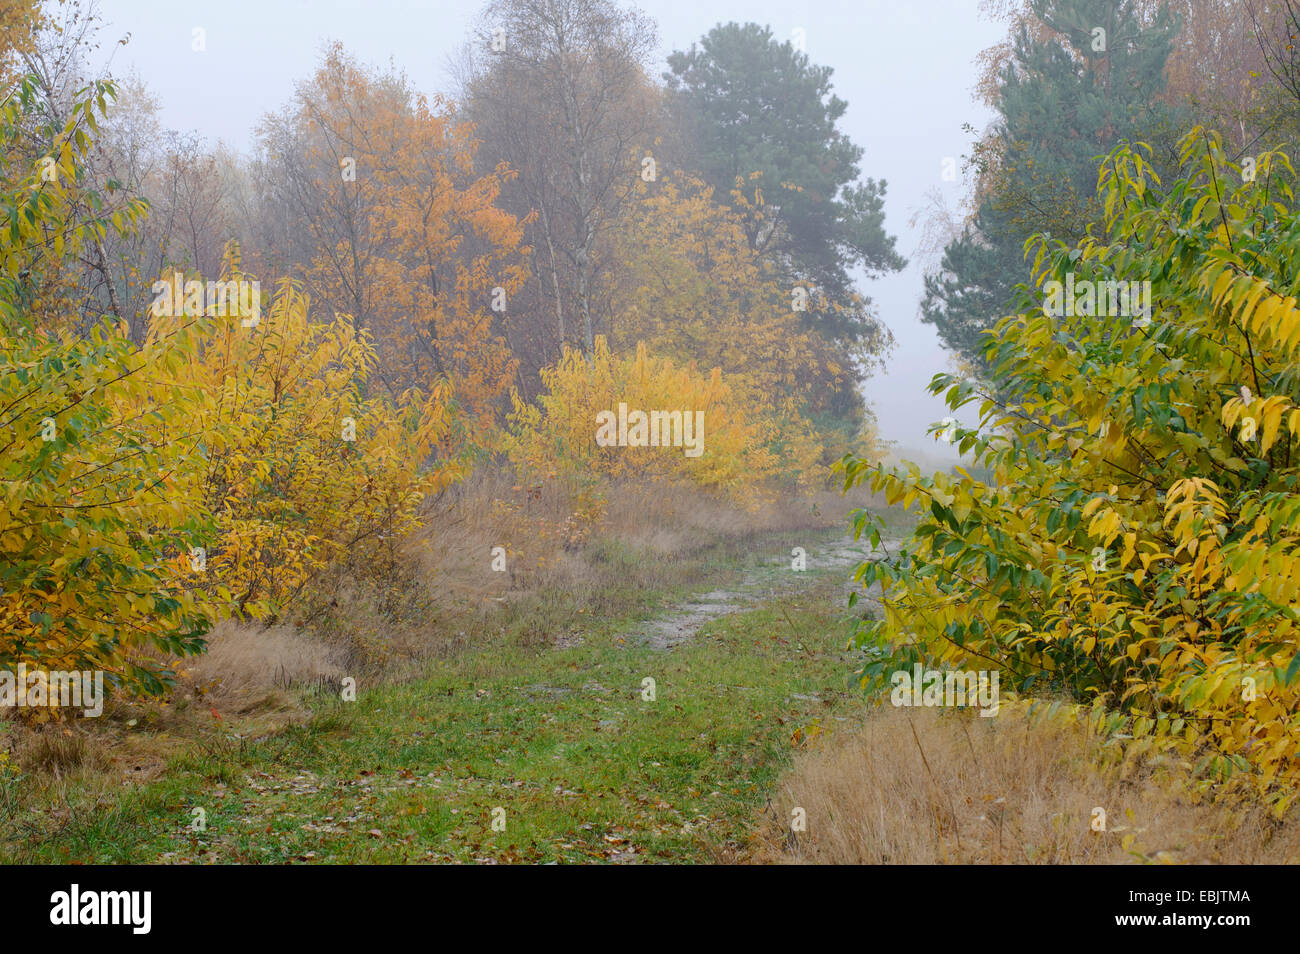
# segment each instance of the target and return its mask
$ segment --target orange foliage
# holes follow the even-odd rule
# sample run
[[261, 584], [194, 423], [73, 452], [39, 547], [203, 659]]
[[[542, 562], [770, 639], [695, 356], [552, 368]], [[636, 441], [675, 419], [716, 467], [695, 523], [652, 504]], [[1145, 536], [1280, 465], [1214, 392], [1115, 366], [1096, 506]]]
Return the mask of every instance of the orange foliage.
[[502, 330], [510, 299], [524, 281], [521, 222], [495, 205], [502, 184], [510, 174], [503, 166], [484, 176], [475, 175], [472, 127], [458, 120], [449, 101], [415, 94], [401, 77], [364, 69], [335, 45], [312, 80], [300, 88], [291, 116], [293, 164], [300, 186], [288, 193], [297, 200], [313, 248], [307, 268], [307, 288], [327, 313], [351, 314], [358, 327], [371, 332], [379, 354], [379, 377], [395, 394], [410, 386], [427, 387], [436, 375], [449, 377], [472, 423], [488, 425], [517, 367]]

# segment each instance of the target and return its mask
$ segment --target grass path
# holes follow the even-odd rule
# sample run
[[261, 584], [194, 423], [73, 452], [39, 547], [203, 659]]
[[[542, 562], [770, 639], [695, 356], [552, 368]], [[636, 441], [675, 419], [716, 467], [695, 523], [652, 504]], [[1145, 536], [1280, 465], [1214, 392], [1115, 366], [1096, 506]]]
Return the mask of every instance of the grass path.
[[[862, 716], [861, 704], [846, 689], [844, 584], [849, 564], [866, 550], [834, 533], [807, 535], [807, 571], [791, 570], [788, 537], [760, 538], [727, 574], [728, 585], [663, 612], [647, 594], [643, 617], [601, 621], [583, 617], [578, 635], [559, 647], [525, 650], [505, 641], [437, 662], [417, 681], [362, 690], [354, 704], [316, 696], [310, 721], [256, 741], [219, 731], [174, 759], [160, 777], [88, 804], [69, 793], [64, 802], [6, 827], [4, 854], [11, 860], [63, 862], [578, 862], [715, 861], [741, 857], [775, 780], [808, 727]], [[197, 809], [202, 809], [207, 830], [192, 830]]]

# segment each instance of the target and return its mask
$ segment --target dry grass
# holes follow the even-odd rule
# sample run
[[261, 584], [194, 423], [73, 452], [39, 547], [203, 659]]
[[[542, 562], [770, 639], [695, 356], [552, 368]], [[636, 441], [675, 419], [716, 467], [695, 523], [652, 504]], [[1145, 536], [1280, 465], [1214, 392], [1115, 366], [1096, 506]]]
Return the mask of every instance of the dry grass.
[[127, 700], [109, 697], [101, 719], [29, 724], [7, 715], [0, 736], [0, 747], [21, 770], [59, 788], [70, 785], [89, 791], [110, 791], [122, 781], [139, 782], [157, 777], [170, 757], [190, 745], [224, 737], [229, 732], [253, 738], [305, 719], [311, 714], [300, 695], [288, 690], [309, 685], [336, 685], [342, 671], [337, 662], [337, 649], [289, 626], [266, 628], [227, 621], [217, 625], [208, 636], [209, 652], [180, 663], [177, 691], [168, 700]]
[[[820, 491], [803, 497], [775, 496], [764, 506], [751, 512], [729, 498], [694, 487], [630, 482], [606, 487], [596, 502], [557, 481], [518, 484], [506, 473], [479, 473], [441, 498], [428, 512], [425, 529], [411, 542], [407, 553], [420, 565], [419, 575], [437, 608], [432, 612], [444, 633], [436, 642], [454, 649], [458, 641], [448, 635], [479, 630], [502, 607], [560, 591], [584, 607], [610, 588], [612, 572], [627, 572], [619, 557], [630, 554], [649, 556], [637, 570], [649, 576], [627, 582], [632, 589], [653, 588], [665, 581], [654, 578], [655, 566], [691, 560], [706, 548], [738, 542], [768, 531], [845, 526], [848, 511], [869, 501], [868, 496], [845, 498], [836, 491]], [[492, 570], [494, 547], [504, 548], [506, 571]]]
[[333, 682], [343, 675], [337, 649], [288, 626], [265, 627], [226, 621], [213, 628], [208, 637], [208, 651], [191, 662], [185, 670], [189, 679], [200, 692], [213, 698], [247, 701], [251, 697], [273, 689], [287, 689], [297, 686]]
[[[1030, 717], [1006, 708], [996, 718], [980, 718], [973, 713], [885, 707], [871, 714], [860, 728], [835, 733], [816, 748], [800, 753], [772, 802], [751, 861], [761, 863], [874, 864], [964, 864], [1287, 863], [1300, 862], [1300, 822], [1273, 822], [1261, 808], [1194, 803], [1179, 784], [1181, 769], [1152, 764], [1120, 765], [1110, 749], [1073, 721]], [[790, 832], [793, 807], [806, 809], [806, 832]], [[1091, 830], [1096, 807], [1105, 810], [1107, 832]]]
[[28, 730], [18, 761], [24, 771], [45, 773], [55, 777], [62, 777], [74, 772], [88, 770], [101, 770], [107, 766], [106, 754], [102, 748], [93, 744], [86, 733], [61, 726], [46, 726], [39, 730]]
[[[439, 579], [441, 593], [472, 603], [501, 598], [506, 592], [581, 584], [591, 568], [589, 545], [600, 538], [616, 540], [628, 548], [685, 557], [720, 540], [740, 540], [765, 531], [845, 526], [848, 511], [871, 500], [861, 493], [847, 498], [831, 489], [800, 496], [774, 494], [759, 509], [747, 510], [736, 501], [692, 486], [626, 482], [605, 488], [600, 503], [585, 501], [579, 493], [556, 481], [516, 484], [507, 473], [475, 474], [474, 478], [445, 495], [429, 515], [426, 531], [413, 543], [412, 552], [418, 555], [427, 573]], [[497, 545], [506, 548], [508, 573], [490, 571], [491, 549]]]

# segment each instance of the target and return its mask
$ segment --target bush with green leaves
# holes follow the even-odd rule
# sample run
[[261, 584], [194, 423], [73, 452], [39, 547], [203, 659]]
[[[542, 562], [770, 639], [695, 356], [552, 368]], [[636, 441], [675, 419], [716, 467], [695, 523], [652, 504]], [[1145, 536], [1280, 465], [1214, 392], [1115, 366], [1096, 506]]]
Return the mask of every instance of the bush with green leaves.
[[[1294, 208], [1292, 164], [1276, 152], [1242, 166], [1227, 159], [1216, 136], [1197, 128], [1180, 142], [1182, 171], [1176, 182], [1159, 183], [1144, 145], [1122, 145], [1100, 167], [1099, 190], [1104, 216], [1074, 248], [1032, 239], [1032, 306], [1002, 320], [987, 337], [984, 356], [995, 372], [994, 390], [944, 374], [930, 384], [955, 409], [978, 403], [980, 426], [955, 428], [951, 437], [994, 480], [976, 480], [966, 471], [926, 476], [913, 467], [901, 473], [846, 456], [846, 487], [864, 483], [924, 515], [914, 534], [891, 560], [868, 561], [856, 569], [859, 582], [883, 584], [883, 620], [861, 622], [854, 636], [865, 657], [857, 679], [873, 692], [916, 661], [938, 668], [997, 670], [1003, 687], [1023, 696], [1063, 697], [1122, 721], [1129, 745], [1176, 752], [1207, 785], [1247, 783], [1284, 812], [1300, 780], [1300, 395], [1300, 217]], [[1084, 294], [1132, 281], [1150, 283], [1150, 313]], [[1078, 295], [1073, 316], [1056, 307], [1051, 282], [1070, 283]], [[880, 528], [859, 512], [854, 526], [878, 543]]]

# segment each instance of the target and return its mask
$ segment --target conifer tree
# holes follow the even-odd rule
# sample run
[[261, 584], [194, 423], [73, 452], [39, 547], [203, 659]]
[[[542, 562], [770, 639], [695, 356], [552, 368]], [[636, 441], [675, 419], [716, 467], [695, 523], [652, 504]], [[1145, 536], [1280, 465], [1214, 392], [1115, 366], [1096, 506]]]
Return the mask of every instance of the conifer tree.
[[998, 115], [988, 135], [976, 145], [972, 158], [977, 177], [975, 211], [964, 231], [946, 246], [939, 271], [927, 277], [922, 318], [935, 325], [942, 343], [982, 368], [982, 331], [1013, 310], [1018, 282], [1024, 271], [1024, 242], [1039, 232], [1072, 246], [1097, 217], [1097, 161], [1125, 139], [1158, 142], [1155, 163], [1160, 170], [1170, 161], [1178, 123], [1170, 108], [1158, 102], [1178, 22], [1163, 9], [1148, 15], [1138, 0], [1031, 0], [1029, 17], [1018, 24], [1011, 55], [1001, 71], [994, 103]]

